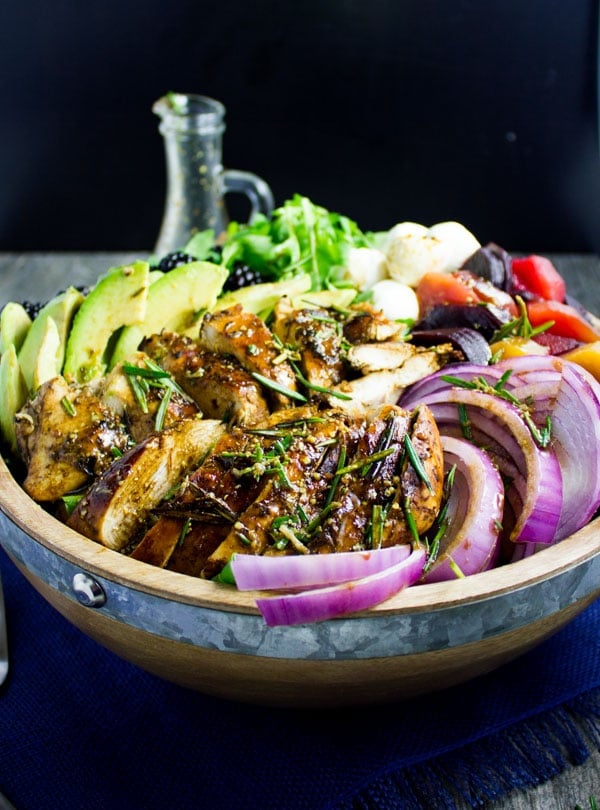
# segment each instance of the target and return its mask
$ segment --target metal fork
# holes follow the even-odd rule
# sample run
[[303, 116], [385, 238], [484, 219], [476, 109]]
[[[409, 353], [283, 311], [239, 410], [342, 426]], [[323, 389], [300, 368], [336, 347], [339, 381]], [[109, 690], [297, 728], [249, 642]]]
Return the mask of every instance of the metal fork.
[[8, 649], [5, 609], [1, 576], [0, 578], [0, 685], [4, 682], [7, 676], [9, 668]]

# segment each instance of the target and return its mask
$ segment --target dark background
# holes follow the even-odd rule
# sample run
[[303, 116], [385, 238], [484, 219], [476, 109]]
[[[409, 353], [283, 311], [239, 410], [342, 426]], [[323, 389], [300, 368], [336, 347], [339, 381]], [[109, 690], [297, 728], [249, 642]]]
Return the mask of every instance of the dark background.
[[163, 148], [151, 102], [169, 90], [203, 93], [222, 100], [227, 108], [224, 165], [254, 171], [270, 182], [278, 205], [298, 191], [357, 220], [364, 229], [384, 229], [405, 218], [429, 224], [446, 219], [460, 220], [483, 241], [494, 240], [510, 250], [600, 251], [600, 164], [598, 146], [597, 79], [598, 2], [591, 0], [335, 0], [226, 2], [133, 0], [21, 0], [0, 10], [0, 250], [151, 249], [160, 227], [165, 187]]

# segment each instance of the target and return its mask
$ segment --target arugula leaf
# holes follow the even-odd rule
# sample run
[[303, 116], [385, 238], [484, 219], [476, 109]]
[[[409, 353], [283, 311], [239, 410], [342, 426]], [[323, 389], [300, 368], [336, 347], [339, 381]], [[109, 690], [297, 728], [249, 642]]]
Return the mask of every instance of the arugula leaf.
[[310, 274], [314, 291], [344, 285], [342, 277], [349, 249], [353, 247], [366, 247], [374, 245], [374, 235], [362, 232], [353, 220], [317, 205], [305, 196], [297, 194], [273, 211], [270, 217], [259, 215], [247, 226], [233, 221], [228, 228], [222, 254], [222, 262], [230, 269], [235, 262], [241, 262], [259, 271], [266, 280], [280, 280], [301, 272]]
[[193, 257], [198, 261], [202, 261], [210, 258], [214, 255], [215, 237], [215, 233], [210, 227], [208, 230], [195, 233], [183, 249], [183, 252]]

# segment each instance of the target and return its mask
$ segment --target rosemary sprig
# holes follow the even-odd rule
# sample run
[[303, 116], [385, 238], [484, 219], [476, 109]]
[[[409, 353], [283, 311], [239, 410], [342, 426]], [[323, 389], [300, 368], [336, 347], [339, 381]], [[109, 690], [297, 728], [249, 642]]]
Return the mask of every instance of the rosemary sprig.
[[129, 380], [133, 393], [142, 413], [148, 414], [149, 410], [148, 401], [146, 396], [149, 390], [149, 386], [143, 377], [131, 374], [129, 376]]
[[[274, 335], [274, 340], [277, 347], [281, 349], [281, 354], [278, 356], [288, 361], [297, 379], [305, 388], [337, 398], [341, 400], [348, 401], [352, 400], [351, 396], [335, 390], [313, 383], [307, 379], [300, 369], [297, 363], [301, 356], [299, 350], [292, 346], [284, 344], [278, 336]], [[333, 319], [321, 317], [320, 320], [325, 321], [330, 321], [337, 324], [338, 322]]]
[[79, 494], [75, 494], [67, 495], [62, 496], [61, 500], [62, 500], [68, 515], [72, 513], [83, 496], [83, 492]]
[[456, 471], [456, 465], [453, 465], [447, 473], [444, 484], [444, 496], [442, 505], [431, 529], [425, 538], [425, 542], [427, 553], [427, 561], [424, 570], [428, 570], [436, 559], [439, 553], [440, 544], [448, 528], [447, 516], [449, 499], [454, 483]]
[[308, 389], [328, 395], [344, 401], [352, 401], [352, 396], [336, 390], [315, 384], [308, 380], [302, 373], [294, 361], [290, 361], [290, 365], [291, 365], [298, 381]]
[[465, 578], [465, 575], [458, 565], [453, 559], [450, 555], [448, 558], [450, 568], [453, 572], [456, 578]]
[[192, 400], [176, 382], [170, 373], [162, 368], [148, 357], [144, 359], [145, 366], [138, 366], [128, 362], [123, 363], [123, 369], [129, 380], [135, 397], [143, 413], [148, 413], [147, 395], [151, 387], [169, 390], [188, 402]]
[[419, 535], [415, 518], [410, 505], [410, 499], [405, 495], [402, 505], [404, 516], [413, 539], [413, 548], [417, 548], [421, 547], [421, 539]]
[[181, 547], [190, 531], [191, 531], [192, 521], [190, 517], [187, 517], [184, 522], [179, 535], [177, 542], [177, 547]]
[[332, 479], [327, 492], [324, 502], [323, 510], [328, 509], [332, 503], [336, 491], [342, 474], [341, 471], [345, 466], [347, 455], [347, 449], [345, 444], [341, 445], [335, 473]]
[[170, 373], [166, 371], [149, 359], [145, 359], [146, 367], [142, 366], [138, 366], [128, 362], [123, 362], [123, 370], [126, 374], [137, 377], [142, 377], [151, 380], [162, 380], [171, 377]]
[[548, 321], [536, 327], [533, 327], [528, 317], [526, 304], [520, 295], [515, 297], [519, 312], [519, 316], [503, 325], [497, 330], [493, 334], [489, 342], [492, 344], [503, 340], [510, 337], [518, 337], [528, 340], [548, 330], [554, 325], [555, 321]]
[[[396, 425], [396, 419], [393, 415], [386, 419], [385, 426], [378, 439], [376, 447], [376, 452], [386, 451], [391, 448], [394, 435], [394, 429]], [[362, 474], [364, 476], [370, 475], [371, 479], [377, 477], [381, 469], [384, 459], [382, 458], [368, 465], [363, 469]]]
[[261, 444], [257, 443], [253, 451], [225, 451], [219, 454], [221, 458], [249, 461], [249, 465], [241, 469], [232, 469], [233, 474], [237, 479], [251, 474], [257, 481], [264, 475], [276, 474], [283, 485], [289, 489], [295, 489], [287, 476], [283, 462], [288, 460], [286, 454], [293, 442], [293, 435], [285, 434], [277, 439], [269, 450], [265, 451]]
[[357, 470], [361, 470], [386, 457], [395, 452], [395, 448], [391, 447], [390, 448], [374, 453], [362, 459], [358, 459], [342, 468], [337, 471], [337, 475], [343, 475]]
[[306, 517], [303, 509], [300, 506], [293, 514], [283, 515], [279, 516], [273, 520], [269, 531], [274, 541], [273, 545], [279, 550], [284, 550], [288, 545], [292, 545], [294, 549], [300, 553], [307, 553], [306, 543], [308, 539], [303, 529]]
[[469, 441], [473, 441], [473, 438], [470, 421], [466, 406], [462, 403], [457, 403], [457, 408], [460, 427], [464, 438]]
[[251, 372], [252, 377], [258, 382], [268, 388], [276, 392], [295, 400], [302, 402], [307, 402], [307, 398], [302, 394], [300, 392], [294, 391], [280, 384], [257, 372]]
[[163, 429], [170, 400], [172, 395], [172, 391], [170, 388], [166, 388], [164, 392], [155, 416], [155, 430], [159, 431]]
[[373, 504], [371, 520], [367, 533], [367, 546], [374, 549], [378, 549], [382, 547], [385, 523], [387, 519], [390, 503], [385, 505], [379, 504]]
[[326, 421], [323, 417], [315, 416], [310, 416], [297, 419], [279, 422], [269, 428], [244, 428], [244, 433], [266, 437], [276, 437], [280, 436], [282, 431], [289, 430], [292, 435], [307, 435], [308, 431], [308, 426], [312, 424], [320, 424]]
[[[511, 403], [519, 412], [537, 444], [543, 449], [550, 444], [552, 423], [550, 415], [547, 416], [543, 427], [538, 427], [533, 420], [529, 404], [520, 399], [512, 392], [506, 389], [506, 384], [512, 371], [506, 371], [495, 385], [491, 385], [484, 377], [477, 377], [470, 381], [449, 375], [442, 375], [441, 379], [450, 384], [464, 389], [473, 390], [495, 396]], [[463, 428], [463, 415], [468, 421], [465, 405], [459, 404], [459, 415], [461, 406], [465, 410], [459, 419]], [[464, 434], [465, 438], [472, 439], [470, 435]]]
[[409, 434], [407, 433], [404, 437], [404, 446], [408, 460], [415, 471], [418, 477], [427, 488], [432, 495], [434, 491], [433, 486], [421, 459], [416, 450]]
[[319, 527], [331, 512], [338, 508], [339, 504], [338, 502], [331, 500], [327, 503], [326, 503], [317, 515], [311, 519], [306, 528], [306, 531], [309, 536], [313, 536]]

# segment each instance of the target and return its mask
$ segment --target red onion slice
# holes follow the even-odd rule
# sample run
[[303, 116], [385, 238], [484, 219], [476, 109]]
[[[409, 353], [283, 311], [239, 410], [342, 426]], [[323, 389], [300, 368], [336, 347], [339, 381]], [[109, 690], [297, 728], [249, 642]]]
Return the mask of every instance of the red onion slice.
[[382, 571], [360, 579], [328, 587], [309, 590], [296, 593], [257, 598], [256, 603], [268, 626], [294, 625], [326, 620], [370, 608], [386, 600], [403, 589], [417, 582], [421, 576], [427, 555], [422, 547], [412, 551], [406, 559]]
[[[563, 486], [563, 503], [555, 540], [561, 540], [578, 530], [588, 522], [600, 506], [600, 386], [595, 378], [579, 365], [554, 356], [526, 356], [504, 360], [496, 365], [501, 371], [512, 369], [511, 382], [516, 375], [527, 385], [527, 395], [532, 398], [534, 421], [540, 425], [549, 414], [552, 424], [552, 443], [562, 470]], [[560, 379], [557, 390], [553, 393], [551, 382], [545, 388], [542, 382], [553, 378], [557, 373]], [[519, 388], [518, 396], [525, 398], [525, 388]]]
[[552, 448], [542, 450], [538, 446], [516, 407], [497, 396], [474, 390], [449, 387], [420, 400], [430, 407], [442, 435], [465, 438], [464, 428], [461, 424], [460, 407], [465, 409], [474, 443], [485, 448], [504, 475], [513, 479], [506, 487], [506, 498], [512, 505], [516, 521], [509, 534], [510, 540], [548, 544], [553, 542], [558, 524], [562, 501], [562, 474], [556, 455]]
[[600, 384], [581, 367], [568, 361], [563, 361], [562, 385], [552, 415], [552, 441], [563, 473], [563, 502], [556, 539], [564, 539], [588, 523], [600, 505]]
[[402, 395], [399, 402], [402, 408], [411, 409], [429, 395], [453, 386], [446, 378], [453, 377], [467, 382], [482, 379], [492, 386], [496, 386], [507, 371], [512, 372], [504, 383], [504, 388], [511, 391], [519, 388], [518, 397], [524, 400], [531, 393], [522, 391], [523, 386], [531, 387], [544, 384], [546, 397], [554, 400], [558, 393], [562, 375], [560, 367], [556, 368], [555, 358], [535, 357], [539, 362], [532, 362], [533, 356], [522, 356], [490, 366], [467, 363], [451, 364], [411, 385]]
[[248, 554], [238, 554], [231, 560], [231, 567], [238, 590], [273, 590], [311, 587], [336, 584], [358, 579], [381, 571], [405, 560], [411, 553], [411, 545], [406, 544], [367, 551], [342, 552], [331, 554], [324, 554], [273, 556], [259, 556]]
[[447, 390], [452, 385], [444, 378], [454, 377], [468, 382], [481, 377], [492, 385], [497, 384], [504, 372], [498, 370], [497, 366], [485, 366], [469, 363], [460, 363], [458, 364], [450, 364], [411, 385], [402, 395], [398, 403], [402, 408], [410, 409], [424, 401], [426, 397], [443, 390]]
[[421, 579], [424, 583], [456, 579], [455, 566], [466, 576], [486, 570], [496, 563], [500, 546], [500, 531], [503, 517], [504, 497], [504, 486], [500, 475], [487, 453], [470, 442], [443, 435], [444, 464], [446, 471], [455, 466], [454, 481], [448, 498], [446, 517], [447, 528], [441, 541], [437, 558]]

